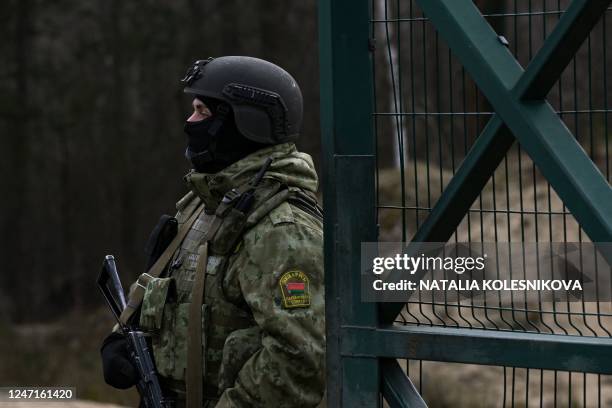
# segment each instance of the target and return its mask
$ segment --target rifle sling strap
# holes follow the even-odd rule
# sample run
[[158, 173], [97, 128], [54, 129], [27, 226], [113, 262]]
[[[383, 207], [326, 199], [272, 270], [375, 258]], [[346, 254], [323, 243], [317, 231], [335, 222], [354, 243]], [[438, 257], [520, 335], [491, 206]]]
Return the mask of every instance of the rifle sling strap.
[[[159, 277], [195, 221], [205, 206], [201, 203], [195, 210], [188, 220], [178, 229], [177, 234], [165, 250], [149, 270], [147, 273], [141, 275], [145, 281], [150, 279]], [[139, 278], [130, 293], [126, 307], [121, 314], [120, 319], [123, 324], [126, 324], [141, 304], [145, 293], [146, 285], [141, 284], [141, 279]]]
[[191, 302], [189, 306], [188, 317], [187, 361], [186, 374], [186, 408], [199, 408], [202, 406], [203, 389], [203, 374], [205, 370], [203, 355], [203, 350], [206, 350], [206, 336], [202, 336], [202, 317], [203, 299], [205, 288], [205, 281], [206, 269], [208, 261], [208, 241], [204, 241], [202, 245], [198, 248], [198, 257], [194, 282]]

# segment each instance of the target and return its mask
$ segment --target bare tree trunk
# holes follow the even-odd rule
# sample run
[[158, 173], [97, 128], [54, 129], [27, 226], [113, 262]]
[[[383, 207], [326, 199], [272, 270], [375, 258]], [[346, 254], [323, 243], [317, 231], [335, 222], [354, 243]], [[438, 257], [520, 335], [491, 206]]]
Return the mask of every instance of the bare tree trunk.
[[[109, 137], [109, 141], [112, 145], [111, 151], [115, 151], [115, 161], [117, 172], [113, 175], [119, 186], [117, 199], [120, 204], [118, 218], [120, 247], [126, 252], [122, 258], [128, 260], [136, 258], [132, 252], [135, 252], [134, 248], [138, 247], [135, 242], [134, 225], [135, 208], [132, 178], [134, 174], [130, 169], [134, 167], [129, 160], [139, 160], [133, 157], [134, 138], [143, 138], [148, 136], [137, 132], [129, 133], [128, 126], [129, 112], [125, 111], [130, 108], [127, 89], [129, 85], [125, 78], [124, 72], [127, 68], [127, 60], [124, 56], [123, 39], [124, 35], [121, 25], [124, 14], [124, 2], [120, 0], [112, 0], [109, 9], [109, 47], [112, 63], [110, 69], [111, 81], [111, 100], [113, 100], [110, 116], [112, 122], [109, 127], [112, 133]], [[136, 264], [132, 264], [125, 267], [130, 271], [140, 270]]]
[[[397, 67], [399, 55], [395, 29], [396, 23], [388, 23], [376, 24], [376, 36], [379, 40], [377, 45], [378, 49], [377, 52], [384, 54], [385, 65], [381, 67], [386, 81], [386, 86], [383, 92], [388, 91], [388, 108], [389, 112], [400, 113], [404, 107], [400, 105], [399, 97], [402, 90], [399, 87], [398, 81], [400, 73]], [[399, 148], [398, 136], [401, 129], [403, 136], [407, 134], [401, 116], [387, 118], [382, 117], [378, 120], [385, 121], [389, 121], [391, 133], [391, 155], [383, 155], [391, 158], [392, 167], [399, 167], [400, 163], [400, 154], [404, 159], [406, 155], [405, 145], [400, 153]], [[375, 0], [375, 11], [377, 19], [392, 19], [391, 11], [387, 0]], [[399, 9], [395, 12], [399, 15]]]
[[[24, 181], [27, 177], [29, 130], [28, 121], [30, 90], [29, 82], [30, 66], [30, 47], [32, 31], [32, 0], [22, 0], [17, 2], [15, 33], [15, 43], [14, 56], [16, 64], [15, 79], [16, 86], [15, 95], [16, 114], [12, 118], [13, 123], [10, 127], [8, 153], [5, 157], [7, 161], [7, 167], [13, 176], [6, 178], [9, 195], [7, 203], [5, 222], [3, 227], [4, 235], [6, 240], [3, 249], [8, 255], [7, 273], [3, 274], [6, 280], [7, 287], [20, 293], [22, 278], [19, 272], [22, 267], [20, 263], [24, 256], [24, 249], [23, 218], [27, 189], [27, 185]], [[17, 321], [23, 318], [23, 304], [14, 304], [12, 313], [8, 313]]]

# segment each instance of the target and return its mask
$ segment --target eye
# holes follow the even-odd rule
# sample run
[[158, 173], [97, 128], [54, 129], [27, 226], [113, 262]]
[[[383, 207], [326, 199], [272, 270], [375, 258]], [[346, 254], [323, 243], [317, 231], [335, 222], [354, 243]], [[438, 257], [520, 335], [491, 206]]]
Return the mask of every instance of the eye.
[[192, 102], [192, 107], [197, 110], [201, 109], [202, 106], [205, 106], [203, 102], [196, 98]]
[[197, 99], [193, 101], [193, 107], [194, 111], [204, 116], [209, 117], [207, 116], [212, 116], [212, 113], [208, 107], [201, 101]]

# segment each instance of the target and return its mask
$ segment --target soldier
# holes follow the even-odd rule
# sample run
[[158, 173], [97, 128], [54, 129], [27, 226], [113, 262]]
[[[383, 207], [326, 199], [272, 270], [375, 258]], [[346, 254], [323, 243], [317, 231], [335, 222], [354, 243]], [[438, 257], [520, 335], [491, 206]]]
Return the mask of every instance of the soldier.
[[[130, 302], [121, 319], [138, 319], [141, 328], [151, 335], [153, 355], [163, 388], [176, 407], [316, 407], [324, 393], [324, 309], [322, 216], [315, 195], [318, 181], [311, 157], [296, 150], [294, 142], [298, 137], [302, 121], [302, 97], [300, 89], [290, 74], [270, 62], [250, 57], [229, 56], [196, 61], [183, 79], [186, 93], [193, 95], [193, 113], [185, 123], [188, 145], [185, 154], [194, 168], [184, 177], [190, 192], [177, 202], [176, 233], [167, 248], [151, 260], [149, 272], [141, 275], [130, 291]], [[105, 381], [116, 388], [129, 388], [137, 382], [137, 376], [121, 334], [113, 332], [103, 343], [101, 350]], [[159, 246], [159, 234], [152, 234], [152, 246]], [[165, 224], [155, 230], [168, 230]]]

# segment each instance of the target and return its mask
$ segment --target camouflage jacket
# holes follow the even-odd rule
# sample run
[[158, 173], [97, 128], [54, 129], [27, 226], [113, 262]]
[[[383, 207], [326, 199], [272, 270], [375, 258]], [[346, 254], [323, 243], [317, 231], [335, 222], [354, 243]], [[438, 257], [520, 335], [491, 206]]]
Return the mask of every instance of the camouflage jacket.
[[[321, 221], [290, 201], [284, 201], [258, 215], [255, 223], [248, 223], [238, 242], [230, 248], [223, 248], [223, 242], [212, 242], [206, 270], [202, 326], [204, 349], [204, 381], [205, 407], [315, 407], [321, 400], [324, 389], [324, 330], [323, 241]], [[197, 261], [197, 249], [211, 223], [214, 211], [226, 192], [248, 182], [270, 156], [273, 160], [256, 195], [254, 215], [269, 197], [266, 190], [282, 188], [313, 193], [317, 190], [317, 178], [310, 156], [297, 151], [293, 143], [285, 143], [257, 151], [215, 174], [190, 173], [185, 177], [191, 192], [177, 204], [179, 223], [185, 222], [196, 206], [204, 201], [205, 209], [197, 219], [173, 258], [165, 275], [148, 283], [140, 316], [141, 326], [153, 334], [153, 347], [157, 368], [165, 384], [180, 395], [184, 390], [188, 306], [190, 302]]]

